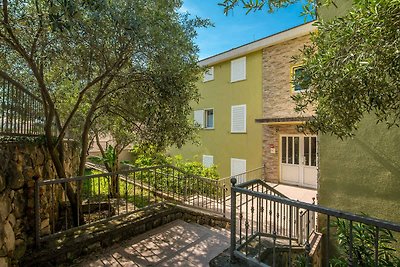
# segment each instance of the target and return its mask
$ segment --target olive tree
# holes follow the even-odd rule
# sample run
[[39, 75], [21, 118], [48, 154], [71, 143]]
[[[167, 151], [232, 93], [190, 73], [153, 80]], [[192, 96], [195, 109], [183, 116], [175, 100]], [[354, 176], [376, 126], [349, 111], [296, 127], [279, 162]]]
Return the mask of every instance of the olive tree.
[[[146, 139], [162, 144], [176, 143], [181, 145], [194, 129], [187, 120], [190, 109], [189, 102], [198, 98], [195, 83], [201, 70], [197, 65], [197, 48], [193, 43], [196, 27], [206, 25], [207, 22], [197, 19], [192, 20], [178, 12], [181, 1], [159, 0], [155, 1], [137, 0], [96, 1], [78, 0], [63, 1], [51, 0], [1, 0], [0, 13], [0, 77], [17, 87], [31, 92], [41, 98], [45, 117], [44, 128], [46, 144], [57, 173], [58, 177], [66, 177], [63, 140], [67, 135], [79, 141], [81, 145], [79, 175], [83, 175], [87, 154], [90, 129], [97, 119], [108, 114], [119, 117], [146, 134]], [[67, 184], [62, 184], [73, 209], [77, 210], [77, 192]], [[79, 216], [74, 214], [74, 223], [77, 224]]]
[[399, 127], [400, 115], [400, 6], [400, 0], [378, 0], [370, 1], [364, 0], [355, 2], [354, 8], [342, 18], [329, 21], [322, 20], [316, 23], [319, 30], [311, 35], [312, 45], [305, 47], [298, 60], [303, 63], [304, 71], [296, 82], [309, 89], [305, 92], [294, 97], [297, 103], [297, 109], [300, 113], [315, 103], [316, 116], [314, 120], [309, 123], [311, 129], [325, 133], [332, 133], [340, 137], [352, 135], [357, 128], [358, 123], [366, 113], [376, 114], [378, 122], [386, 123], [388, 127]]

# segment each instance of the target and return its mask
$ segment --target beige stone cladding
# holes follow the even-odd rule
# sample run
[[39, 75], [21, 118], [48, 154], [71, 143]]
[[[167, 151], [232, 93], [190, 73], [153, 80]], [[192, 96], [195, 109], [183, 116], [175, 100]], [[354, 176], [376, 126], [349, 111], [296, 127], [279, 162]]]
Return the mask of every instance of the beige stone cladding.
[[[266, 167], [266, 181], [278, 183], [279, 181], [279, 173], [280, 163], [279, 165], [280, 145], [279, 138], [280, 134], [298, 134], [297, 127], [296, 125], [263, 125], [264, 134], [263, 139], [263, 157], [264, 163]], [[275, 153], [271, 153], [271, 145], [275, 149]]]
[[[292, 67], [298, 65], [294, 62], [293, 57], [300, 54], [301, 49], [310, 42], [308, 33], [307, 35], [286, 41], [263, 49], [263, 118], [284, 118], [299, 117], [300, 115], [294, 110], [295, 104], [291, 97], [294, 93], [292, 89]], [[280, 168], [279, 158], [280, 154], [280, 149], [279, 136], [282, 134], [298, 134], [297, 126], [292, 124], [279, 124], [275, 125], [263, 125], [263, 161], [266, 167], [266, 180], [272, 182], [279, 182]], [[309, 112], [301, 116], [312, 116], [313, 112]]]
[[[293, 60], [293, 56], [299, 55], [301, 50], [305, 44], [309, 43], [309, 35], [300, 37], [263, 49], [263, 118], [270, 118], [299, 117], [299, 114], [294, 111], [295, 105], [291, 97], [292, 93], [292, 83], [291, 70], [296, 64]], [[303, 116], [308, 116], [312, 115], [312, 112], [309, 112]]]

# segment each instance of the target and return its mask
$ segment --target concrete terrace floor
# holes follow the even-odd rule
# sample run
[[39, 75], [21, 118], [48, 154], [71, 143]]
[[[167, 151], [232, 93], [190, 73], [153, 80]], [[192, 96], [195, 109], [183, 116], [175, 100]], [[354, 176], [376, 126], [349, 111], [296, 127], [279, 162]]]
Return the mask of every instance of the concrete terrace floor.
[[279, 184], [267, 183], [275, 189], [288, 197], [288, 198], [308, 203], [312, 203], [314, 197], [316, 202], [317, 202], [317, 192], [315, 189], [303, 188], [298, 186], [294, 186], [282, 184]]
[[[213, 228], [192, 223], [188, 223], [181, 220], [177, 220], [120, 243], [98, 252], [77, 260], [75, 267], [98, 266], [196, 266], [209, 266], [209, 261], [221, 253], [229, 247], [229, 230], [218, 228]], [[316, 196], [316, 190], [308, 189], [295, 186], [267, 183], [288, 197], [295, 200], [311, 203]], [[228, 196], [226, 204], [226, 215], [229, 219], [230, 213], [230, 199]]]
[[97, 266], [189, 266], [208, 266], [209, 261], [221, 253], [229, 247], [229, 232], [224, 229], [218, 229], [185, 222], [181, 220], [177, 220], [157, 228], [138, 236], [98, 252], [82, 259], [78, 259], [78, 263], [72, 266], [78, 267]]

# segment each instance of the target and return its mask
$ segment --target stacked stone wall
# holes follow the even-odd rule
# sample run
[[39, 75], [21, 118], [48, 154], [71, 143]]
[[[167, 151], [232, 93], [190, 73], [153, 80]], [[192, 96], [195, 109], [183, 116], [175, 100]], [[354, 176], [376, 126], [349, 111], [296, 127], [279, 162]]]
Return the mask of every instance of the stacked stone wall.
[[[57, 175], [49, 154], [45, 146], [31, 141], [8, 141], [6, 142], [0, 142], [0, 266], [15, 266], [23, 256], [28, 248], [34, 243], [34, 176], [41, 180], [54, 179]], [[76, 143], [69, 142], [65, 144], [65, 164], [67, 175], [72, 176], [76, 174], [79, 158], [77, 153], [78, 149]], [[42, 232], [50, 231], [50, 216], [48, 211], [44, 210], [41, 223]], [[50, 199], [49, 192], [41, 190], [40, 195], [42, 201]]]
[[[294, 110], [295, 106], [295, 102], [290, 98], [294, 93], [292, 87], [292, 77], [291, 72], [293, 67], [297, 65], [292, 57], [299, 56], [304, 45], [309, 44], [309, 36], [308, 35], [297, 38], [265, 48], [263, 51], [263, 118], [274, 118], [297, 117], [300, 115]], [[313, 111], [309, 111], [303, 116], [309, 116], [313, 115]]]
[[[299, 117], [299, 115], [295, 110], [295, 103], [291, 98], [294, 93], [292, 87], [292, 77], [291, 72], [293, 67], [297, 65], [293, 58], [301, 53], [301, 49], [306, 45], [310, 43], [309, 35], [306, 35], [268, 47], [263, 50], [263, 118], [284, 118]], [[295, 125], [287, 124], [279, 124], [275, 125], [263, 125], [263, 161], [266, 167], [266, 181], [279, 183], [279, 155], [280, 151], [279, 142], [279, 138], [280, 134], [299, 134]], [[314, 114], [313, 111], [309, 111], [302, 116], [310, 116]], [[271, 147], [274, 148], [274, 153], [271, 152]]]

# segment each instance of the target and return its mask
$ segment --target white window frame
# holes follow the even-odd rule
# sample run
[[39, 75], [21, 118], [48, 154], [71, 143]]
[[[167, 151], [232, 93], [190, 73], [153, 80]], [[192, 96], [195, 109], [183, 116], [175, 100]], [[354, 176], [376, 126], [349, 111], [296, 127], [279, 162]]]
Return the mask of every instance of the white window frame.
[[203, 74], [203, 82], [206, 82], [214, 80], [214, 67], [209, 67]]
[[241, 81], [246, 80], [246, 57], [242, 57], [231, 61], [231, 83]]
[[[246, 104], [241, 104], [243, 105], [235, 105], [231, 106], [231, 133], [246, 133], [247, 131], [247, 123], [246, 119], [247, 113], [247, 108]], [[243, 119], [243, 129], [240, 130], [234, 129], [234, 109], [237, 108], [243, 108], [244, 106]]]
[[[204, 109], [204, 129], [214, 129], [215, 123], [215, 117], [214, 108], [206, 108], [208, 109]], [[213, 113], [213, 123], [211, 127], [209, 127], [207, 126], [208, 122], [208, 118], [207, 113], [208, 111], [212, 111]]]
[[296, 77], [296, 70], [300, 69], [304, 69], [303, 65], [296, 65], [291, 68], [291, 81], [292, 93], [297, 94], [297, 93], [301, 93], [307, 91], [307, 89], [296, 90], [296, 87], [294, 81]]
[[[238, 184], [242, 183], [246, 181], [246, 174], [245, 174], [247, 171], [247, 163], [246, 159], [232, 158], [231, 159], [231, 177], [234, 176], [238, 176], [237, 179], [237, 184]], [[239, 173], [234, 173], [234, 166], [235, 162], [238, 163], [244, 163], [244, 167], [245, 167], [244, 171]], [[237, 175], [241, 174], [244, 173], [244, 174], [239, 176]]]
[[200, 110], [195, 110], [194, 113], [194, 124], [200, 128], [204, 128], [204, 110], [202, 109], [198, 109]]
[[[204, 167], [209, 168], [213, 166], [214, 164], [214, 156], [210, 155], [203, 155], [202, 163]], [[211, 162], [211, 164], [208, 164], [206, 163]]]

